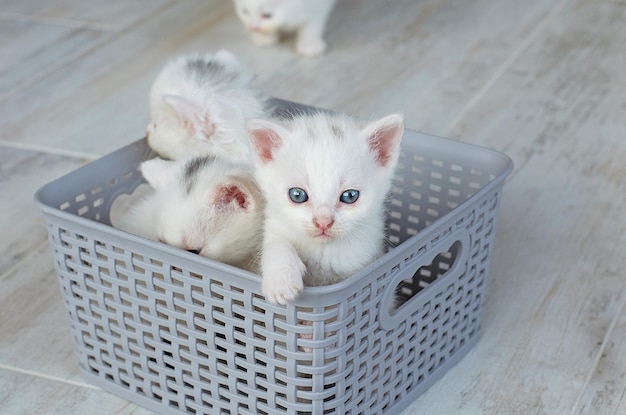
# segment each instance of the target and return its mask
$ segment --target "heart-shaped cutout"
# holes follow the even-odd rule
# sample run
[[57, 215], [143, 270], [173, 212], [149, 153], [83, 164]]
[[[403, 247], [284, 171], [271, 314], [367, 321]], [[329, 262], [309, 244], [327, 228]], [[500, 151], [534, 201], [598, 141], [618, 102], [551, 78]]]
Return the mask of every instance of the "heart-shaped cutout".
[[461, 242], [457, 240], [450, 247], [447, 251], [439, 253], [430, 264], [419, 267], [415, 272], [411, 278], [405, 279], [400, 281], [395, 288], [396, 298], [394, 309], [398, 309], [410, 299], [437, 280], [444, 276], [454, 266], [455, 262], [459, 256], [459, 252], [461, 247]]

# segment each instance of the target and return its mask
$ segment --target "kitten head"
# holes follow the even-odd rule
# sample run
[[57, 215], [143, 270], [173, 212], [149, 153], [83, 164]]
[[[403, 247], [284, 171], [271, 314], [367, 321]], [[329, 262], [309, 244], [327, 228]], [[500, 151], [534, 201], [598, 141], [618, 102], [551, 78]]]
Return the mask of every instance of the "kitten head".
[[150, 110], [151, 120], [146, 129], [148, 144], [162, 156], [173, 159], [179, 159], [195, 155], [217, 155], [237, 161], [248, 160], [249, 150], [242, 126], [247, 118], [258, 116], [263, 112], [263, 104], [249, 86], [252, 76], [243, 69], [234, 55], [227, 51], [221, 50], [214, 54], [181, 56], [167, 63], [153, 84], [150, 99]]
[[250, 31], [264, 33], [275, 33], [287, 22], [292, 19], [294, 14], [293, 7], [294, 0], [235, 0], [235, 9], [239, 18]]
[[254, 255], [259, 244], [263, 218], [263, 198], [248, 168], [210, 157], [201, 157], [178, 162], [159, 159], [154, 159], [143, 162], [141, 166], [142, 173], [148, 182], [156, 191], [155, 200], [159, 207], [155, 209], [154, 230], [157, 239], [163, 242], [231, 265], [242, 266]]
[[390, 115], [379, 120], [364, 124], [346, 116], [319, 114], [299, 116], [285, 123], [265, 120], [253, 120], [248, 123], [248, 131], [253, 143], [258, 181], [265, 194], [267, 202], [267, 219], [282, 220], [285, 225], [285, 236], [293, 240], [321, 243], [350, 239], [356, 234], [374, 234], [380, 231], [383, 223], [384, 202], [399, 155], [399, 147], [403, 131], [403, 118], [399, 115]]

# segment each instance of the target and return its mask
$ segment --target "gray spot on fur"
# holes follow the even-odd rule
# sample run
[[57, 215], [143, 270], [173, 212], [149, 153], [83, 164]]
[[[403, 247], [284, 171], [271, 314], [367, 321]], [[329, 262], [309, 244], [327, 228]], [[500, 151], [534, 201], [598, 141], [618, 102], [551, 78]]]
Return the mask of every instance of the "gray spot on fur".
[[189, 58], [186, 63], [186, 70], [188, 77], [194, 79], [197, 83], [202, 84], [210, 80], [213, 82], [228, 84], [234, 83], [238, 81], [240, 74], [229, 69], [219, 62], [214, 60], [210, 60], [200, 57], [195, 57], [193, 58]]
[[330, 126], [331, 130], [331, 131], [334, 136], [339, 139], [343, 139], [344, 135], [344, 132], [338, 125], [334, 124]]
[[185, 189], [188, 195], [190, 194], [197, 181], [198, 173], [204, 168], [209, 165], [214, 161], [214, 157], [210, 156], [205, 157], [201, 157], [195, 158], [186, 163], [184, 167], [184, 171], [181, 180], [181, 184]]

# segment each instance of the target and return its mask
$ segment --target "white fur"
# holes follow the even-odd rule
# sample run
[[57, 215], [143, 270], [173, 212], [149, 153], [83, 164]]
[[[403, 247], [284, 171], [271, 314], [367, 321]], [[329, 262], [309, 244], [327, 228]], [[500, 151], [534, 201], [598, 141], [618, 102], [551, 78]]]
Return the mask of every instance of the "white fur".
[[335, 0], [235, 0], [235, 9], [238, 16], [251, 33], [252, 41], [261, 46], [268, 46], [277, 43], [280, 39], [280, 34], [284, 32], [295, 32], [297, 37], [296, 42], [296, 49], [299, 54], [307, 56], [314, 56], [323, 53], [326, 49], [326, 43], [323, 37], [327, 19], [334, 5]]
[[[346, 278], [370, 263], [382, 253], [384, 238], [384, 204], [399, 155], [399, 146], [403, 131], [403, 121], [401, 115], [391, 115], [364, 125], [352, 118], [338, 115], [315, 114], [300, 116], [285, 122], [262, 120], [253, 120], [248, 123], [248, 130], [253, 143], [257, 180], [267, 200], [261, 268], [263, 292], [270, 302], [284, 304], [295, 299], [304, 287], [331, 284]], [[303, 188], [310, 198], [305, 203], [297, 204], [291, 201], [287, 192], [294, 187]], [[360, 196], [354, 204], [341, 203], [339, 197], [347, 189], [360, 190]], [[331, 223], [331, 226], [321, 233], [319, 223]]]
[[[180, 56], [168, 62], [161, 71], [153, 84], [150, 95], [150, 111], [151, 121], [147, 128], [148, 143], [161, 156], [172, 159], [180, 159], [192, 156], [207, 155], [215, 155], [239, 162], [248, 162], [250, 157], [250, 145], [245, 129], [247, 119], [264, 116], [264, 102], [251, 87], [252, 75], [242, 68], [236, 57], [227, 51], [221, 50], [214, 54], [199, 54]], [[198, 64], [190, 66], [190, 61]]]
[[[160, 241], [187, 250], [197, 250], [200, 255], [256, 272], [255, 262], [261, 242], [264, 204], [263, 197], [252, 176], [250, 167], [231, 163], [223, 159], [215, 158], [198, 170], [193, 187], [188, 193], [184, 174], [186, 167], [192, 160], [170, 161], [156, 158], [142, 163], [141, 169], [144, 176], [153, 189], [152, 193], [134, 205], [120, 221], [119, 228], [150, 239]], [[223, 191], [227, 188], [241, 190], [237, 200]]]

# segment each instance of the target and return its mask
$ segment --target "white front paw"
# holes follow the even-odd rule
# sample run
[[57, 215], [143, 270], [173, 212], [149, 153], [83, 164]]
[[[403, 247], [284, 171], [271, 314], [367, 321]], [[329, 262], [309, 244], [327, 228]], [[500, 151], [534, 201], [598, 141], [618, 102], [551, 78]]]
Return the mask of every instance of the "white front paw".
[[297, 43], [296, 48], [297, 52], [301, 55], [306, 56], [316, 56], [322, 54], [326, 49], [326, 43], [321, 39], [300, 39]]
[[295, 258], [298, 260], [288, 264], [273, 264], [270, 266], [264, 266], [262, 272], [262, 290], [267, 300], [271, 303], [284, 305], [295, 300], [302, 291], [304, 287], [303, 280], [303, 276], [306, 270], [305, 266], [299, 258]]

